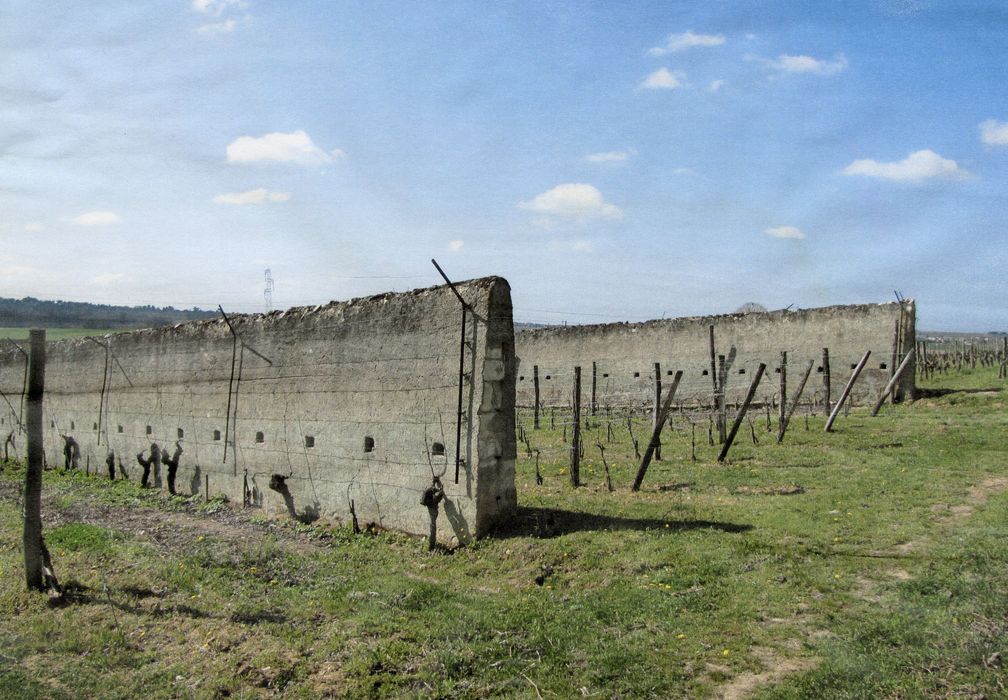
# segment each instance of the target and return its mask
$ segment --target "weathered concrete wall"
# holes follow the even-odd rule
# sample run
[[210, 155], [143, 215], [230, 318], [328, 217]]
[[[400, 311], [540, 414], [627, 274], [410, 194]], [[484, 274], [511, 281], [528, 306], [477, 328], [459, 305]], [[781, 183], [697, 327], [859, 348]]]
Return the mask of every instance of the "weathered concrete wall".
[[[426, 535], [430, 516], [420, 500], [434, 473], [441, 474], [446, 494], [438, 519], [438, 540], [450, 543], [481, 535], [515, 509], [514, 464], [514, 345], [510, 289], [503, 278], [485, 278], [456, 285], [473, 310], [468, 314], [460, 484], [454, 484], [461, 306], [447, 286], [230, 319], [241, 339], [233, 356], [233, 338], [224, 320], [189, 323], [169, 328], [49, 343], [46, 373], [46, 454], [49, 465], [63, 464], [64, 434], [73, 436], [81, 447], [81, 465], [107, 473], [105, 461], [110, 449], [134, 481], [143, 473], [136, 456], [154, 443], [171, 455], [178, 440], [183, 450], [175, 488], [181, 494], [223, 494], [241, 503], [247, 487], [250, 503], [274, 511], [290, 510], [284, 498], [269, 487], [274, 474], [283, 476], [299, 518], [325, 514], [348, 520], [351, 499], [360, 522]], [[14, 428], [23, 382], [23, 356], [13, 348], [0, 352], [0, 387], [13, 404], [2, 406], [4, 434]], [[167, 489], [165, 466], [152, 477], [153, 484]]]
[[[713, 389], [709, 369], [709, 326], [714, 325], [717, 354], [724, 354], [729, 364], [726, 388], [728, 402], [742, 399], [760, 361], [768, 366], [755, 398], [760, 401], [775, 401], [779, 387], [780, 351], [787, 351], [789, 397], [793, 394], [809, 359], [816, 361], [802, 401], [823, 397], [822, 348], [829, 348], [831, 375], [831, 398], [835, 401], [865, 350], [872, 350], [871, 358], [853, 390], [854, 402], [873, 401], [894, 370], [893, 355], [897, 324], [902, 323], [900, 346], [896, 348], [896, 365], [915, 342], [915, 305], [910, 299], [901, 304], [835, 306], [823, 308], [658, 320], [645, 322], [555, 327], [519, 331], [515, 336], [518, 361], [517, 403], [521, 406], [534, 405], [533, 368], [539, 366], [540, 400], [546, 405], [565, 406], [570, 402], [574, 366], [582, 366], [582, 400], [586, 406], [591, 399], [592, 366], [595, 362], [597, 405], [624, 406], [650, 405], [654, 396], [654, 362], [660, 362], [664, 385], [667, 389], [676, 369], [685, 371], [676, 397], [688, 405], [710, 405]], [[901, 378], [897, 399], [913, 396], [915, 368], [912, 364]]]

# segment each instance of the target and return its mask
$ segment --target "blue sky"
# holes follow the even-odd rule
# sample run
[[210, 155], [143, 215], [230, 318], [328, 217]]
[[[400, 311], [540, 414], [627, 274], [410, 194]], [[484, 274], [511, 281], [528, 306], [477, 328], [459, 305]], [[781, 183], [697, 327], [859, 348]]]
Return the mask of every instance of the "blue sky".
[[751, 300], [773, 308], [892, 300], [894, 289], [918, 300], [918, 327], [955, 330], [1008, 330], [1008, 88], [1008, 8], [1001, 4], [887, 0], [858, 3], [787, 2], [463, 3], [176, 0], [45, 4], [7, 0], [0, 16], [0, 295], [262, 311], [264, 268], [272, 269], [276, 308], [437, 284], [432, 256], [457, 280], [496, 273], [511, 281], [516, 320], [580, 323], [729, 312]]

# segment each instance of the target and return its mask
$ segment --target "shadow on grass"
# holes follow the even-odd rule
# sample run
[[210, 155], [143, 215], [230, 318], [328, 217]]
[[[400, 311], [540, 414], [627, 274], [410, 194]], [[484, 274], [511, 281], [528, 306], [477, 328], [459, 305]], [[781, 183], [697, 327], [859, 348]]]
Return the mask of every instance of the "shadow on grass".
[[1002, 387], [995, 386], [984, 388], [922, 388], [918, 387], [916, 390], [916, 399], [920, 399], [937, 398], [953, 394], [968, 394], [997, 393], [1003, 391]]
[[660, 530], [666, 532], [683, 532], [700, 529], [707, 529], [730, 533], [739, 533], [751, 530], [753, 525], [703, 520], [665, 520], [654, 518], [630, 518], [549, 508], [519, 506], [511, 521], [497, 529], [492, 535], [497, 538], [526, 537], [549, 538], [577, 532], [592, 531]]
[[147, 589], [128, 587], [117, 591], [112, 588], [106, 591], [90, 588], [74, 579], [64, 584], [62, 597], [49, 599], [49, 607], [59, 607], [91, 605], [108, 605], [122, 612], [137, 615], [148, 615], [155, 618], [177, 615], [182, 615], [195, 619], [214, 617], [200, 610], [184, 604], [163, 606], [157, 604], [152, 610], [115, 600], [114, 594], [124, 594], [132, 598], [144, 598], [151, 597], [162, 598], [163, 594]]

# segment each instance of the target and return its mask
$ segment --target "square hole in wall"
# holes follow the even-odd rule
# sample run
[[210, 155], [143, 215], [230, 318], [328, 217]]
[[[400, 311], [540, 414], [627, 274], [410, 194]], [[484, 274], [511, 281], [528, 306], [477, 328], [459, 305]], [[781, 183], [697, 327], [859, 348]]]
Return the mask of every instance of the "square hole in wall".
[[607, 378], [609, 377], [609, 373], [603, 373], [603, 378]]
[[179, 439], [183, 439], [184, 437], [184, 431], [182, 428], [178, 428], [177, 431], [177, 438]]
[[122, 425], [118, 425], [117, 428], [117, 432], [119, 433], [123, 433], [124, 431], [124, 429]]
[[443, 444], [439, 442], [434, 442], [431, 447], [431, 456], [445, 456], [445, 448]]
[[887, 369], [887, 363], [883, 362], [884, 363], [880, 363], [879, 368], [880, 369], [884, 370]]
[[853, 363], [850, 365], [850, 369], [856, 369], [857, 365], [857, 363]]
[[260, 444], [265, 442], [264, 441], [264, 432], [262, 431], [257, 431], [255, 437], [255, 442]]
[[51, 427], [54, 428], [55, 428], [55, 420], [51, 421]]
[[817, 372], [819, 373], [823, 373], [824, 371], [824, 367], [822, 366], [818, 366], [817, 368]]
[[672, 370], [668, 370], [666, 374], [668, 375], [666, 376], [674, 376], [674, 371]]
[[371, 452], [374, 450], [375, 444], [374, 438], [370, 436], [364, 436], [364, 452]]
[[781, 369], [780, 367], [776, 367], [774, 371], [779, 374], [780, 372], [781, 374]]
[[151, 435], [152, 433], [152, 426], [148, 425], [146, 427], [146, 435]]
[[701, 372], [702, 376], [709, 376], [709, 370], [705, 369]]
[[741, 368], [738, 370], [738, 374], [743, 375], [746, 373], [746, 372], [745, 368]]
[[96, 431], [98, 430], [98, 426], [97, 422], [94, 422], [93, 425], [93, 430]]
[[315, 437], [310, 435], [305, 436], [305, 447], [309, 448], [313, 448], [315, 445]]
[[73, 421], [71, 421], [70, 426], [71, 430], [74, 430], [75, 428], [75, 422]]
[[524, 381], [524, 376], [519, 376], [519, 381]]
[[550, 380], [551, 379], [551, 375], [546, 375], [545, 378], [546, 380]]
[[218, 442], [221, 438], [221, 431], [216, 429], [213, 432], [213, 440]]
[[638, 372], [634, 372], [634, 378], [638, 378], [640, 377], [640, 373]]

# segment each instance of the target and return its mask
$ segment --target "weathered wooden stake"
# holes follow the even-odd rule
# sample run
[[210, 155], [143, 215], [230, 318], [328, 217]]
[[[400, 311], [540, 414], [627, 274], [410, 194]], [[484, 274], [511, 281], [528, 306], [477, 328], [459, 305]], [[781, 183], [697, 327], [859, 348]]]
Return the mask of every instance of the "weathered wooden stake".
[[831, 432], [833, 424], [848, 397], [855, 382], [866, 364], [871, 352], [869, 349], [856, 366], [842, 393], [828, 419], [825, 426], [825, 432]]
[[[798, 405], [803, 392], [814, 365], [814, 360], [810, 360], [805, 373], [792, 400], [791, 405], [786, 414], [780, 426], [778, 438], [778, 445], [782, 442], [787, 428], [792, 416]], [[808, 429], [807, 420], [806, 416], [806, 429]]]
[[765, 363], [760, 363], [755, 376], [750, 386], [746, 396], [738, 411], [731, 430], [728, 435], [717, 460], [719, 462], [723, 462], [735, 438], [750, 404], [755, 394], [756, 390], [766, 368]]
[[540, 427], [540, 396], [539, 373], [539, 369], [537, 365], [534, 365], [533, 370], [534, 396], [534, 429], [538, 430]]
[[781, 351], [780, 358], [779, 404], [779, 415], [778, 424], [779, 432], [786, 418], [787, 398], [787, 351]]
[[[655, 390], [652, 413], [652, 425], [653, 431], [657, 426], [661, 410], [661, 393], [662, 389], [661, 372], [661, 367], [659, 362], [654, 362]], [[659, 441], [654, 450], [654, 459], [661, 462], [661, 443]]]
[[683, 374], [682, 370], [678, 370], [675, 375], [671, 386], [661, 407], [659, 415], [654, 428], [652, 436], [636, 475], [632, 488], [633, 491], [638, 491], [641, 485], [655, 450], [659, 442], [662, 429], [667, 420], [672, 401]]
[[831, 409], [831, 387], [829, 353], [828, 348], [822, 348], [822, 355], [823, 378], [824, 394], [824, 411], [829, 412]]
[[580, 474], [579, 476], [581, 439], [580, 438], [580, 413], [581, 391], [581, 367], [577, 365], [574, 369], [574, 380], [573, 401], [572, 420], [573, 424], [572, 433], [570, 461], [570, 477], [572, 486], [576, 487], [580, 485]]
[[592, 363], [592, 374], [591, 397], [590, 409], [592, 417], [596, 416], [597, 410], [596, 394], [597, 382], [597, 364], [594, 360]]
[[887, 397], [893, 390], [902, 374], [915, 354], [915, 350], [911, 349], [904, 358], [883, 390], [871, 413], [873, 417], [877, 415], [882, 405], [885, 401]]
[[710, 373], [712, 381], [713, 393], [715, 404], [715, 408], [717, 407], [718, 383], [718, 379], [715, 350], [714, 329], [714, 325], [709, 325], [709, 345]]
[[718, 431], [719, 443], [723, 444], [725, 440], [726, 422], [726, 364], [724, 355], [718, 355], [718, 389], [717, 393], [718, 413]]
[[30, 334], [29, 370], [26, 407], [27, 449], [27, 467], [25, 481], [23, 545], [27, 588], [44, 591], [45, 586], [41, 510], [41, 496], [44, 452], [43, 433], [43, 404], [46, 354], [45, 339], [45, 330], [31, 329]]

